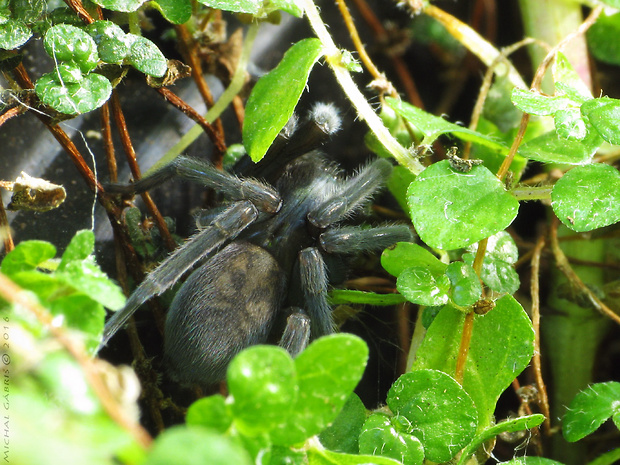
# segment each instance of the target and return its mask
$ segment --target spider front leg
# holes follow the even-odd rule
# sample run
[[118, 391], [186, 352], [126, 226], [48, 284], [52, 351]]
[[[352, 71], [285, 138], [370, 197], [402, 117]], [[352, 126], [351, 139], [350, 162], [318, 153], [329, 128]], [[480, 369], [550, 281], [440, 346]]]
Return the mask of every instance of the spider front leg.
[[335, 325], [332, 315], [332, 309], [327, 300], [328, 283], [327, 268], [319, 250], [313, 247], [310, 247], [303, 250], [299, 253], [299, 267], [301, 282], [306, 310], [310, 318], [312, 339], [325, 335], [333, 333], [335, 329]]
[[181, 277], [187, 271], [197, 262], [227, 241], [233, 239], [259, 216], [255, 206], [251, 202], [245, 201], [234, 204], [215, 218], [211, 225], [196, 234], [164, 260], [154, 271], [150, 273], [129, 298], [124, 308], [115, 313], [105, 326], [102, 339], [99, 348], [105, 346], [109, 340], [127, 321], [145, 301], [162, 293], [174, 285]]

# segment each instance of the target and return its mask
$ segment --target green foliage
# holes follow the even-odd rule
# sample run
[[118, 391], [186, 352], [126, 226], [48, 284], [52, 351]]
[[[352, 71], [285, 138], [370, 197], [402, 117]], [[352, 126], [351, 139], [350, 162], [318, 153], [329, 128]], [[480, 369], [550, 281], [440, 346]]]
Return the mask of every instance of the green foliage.
[[287, 51], [279, 65], [259, 80], [255, 86], [246, 104], [246, 114], [243, 127], [243, 142], [249, 156], [256, 162], [262, 158], [271, 144], [293, 114], [296, 105], [307, 83], [311, 69], [323, 53], [323, 47], [318, 39], [304, 39], [294, 45]]
[[577, 441], [592, 433], [597, 429], [607, 420], [611, 418], [618, 429], [620, 429], [620, 383], [616, 382], [607, 382], [592, 385], [587, 389], [577, 394], [571, 403], [562, 421], [563, 425], [562, 431], [565, 438], [571, 442]]

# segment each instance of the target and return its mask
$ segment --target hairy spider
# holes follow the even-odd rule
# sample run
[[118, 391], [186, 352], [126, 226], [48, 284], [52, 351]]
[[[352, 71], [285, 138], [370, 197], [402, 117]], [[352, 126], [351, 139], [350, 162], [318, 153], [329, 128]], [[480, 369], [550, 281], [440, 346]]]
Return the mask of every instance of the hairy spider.
[[266, 342], [272, 330], [282, 334], [279, 344], [295, 355], [304, 348], [308, 340], [334, 332], [332, 312], [327, 300], [328, 282], [328, 261], [338, 258], [346, 263], [347, 258], [360, 252], [379, 251], [397, 242], [411, 240], [411, 232], [406, 225], [390, 225], [379, 227], [348, 226], [343, 224], [360, 210], [383, 185], [391, 172], [391, 164], [385, 160], [376, 160], [362, 167], [351, 177], [343, 177], [339, 168], [314, 149], [339, 128], [340, 120], [333, 106], [317, 103], [306, 122], [299, 127], [293, 119], [278, 137], [265, 157], [257, 165], [241, 158], [231, 173], [218, 171], [210, 164], [191, 158], [181, 157], [158, 171], [132, 184], [108, 186], [108, 191], [122, 193], [141, 193], [174, 176], [180, 176], [214, 189], [225, 198], [220, 207], [208, 212], [207, 224], [194, 236], [162, 262], [130, 296], [125, 308], [116, 313], [106, 324], [102, 346], [111, 338], [143, 302], [169, 288], [200, 260], [207, 259], [189, 277], [177, 292], [166, 317], [164, 337], [164, 357], [171, 377], [180, 383], [207, 386], [224, 378], [226, 369], [233, 356], [248, 346]]

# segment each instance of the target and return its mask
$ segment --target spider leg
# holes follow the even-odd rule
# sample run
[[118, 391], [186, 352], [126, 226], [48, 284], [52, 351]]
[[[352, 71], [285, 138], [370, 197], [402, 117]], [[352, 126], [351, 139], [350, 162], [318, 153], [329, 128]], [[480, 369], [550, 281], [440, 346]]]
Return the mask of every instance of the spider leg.
[[308, 219], [314, 225], [320, 228], [324, 228], [331, 224], [341, 221], [369, 200], [371, 196], [385, 184], [391, 172], [392, 167], [388, 160], [378, 159], [364, 167], [354, 176], [342, 182], [342, 187], [330, 194], [328, 198], [317, 207], [308, 213]]
[[216, 190], [232, 200], [249, 200], [261, 211], [272, 213], [277, 212], [281, 205], [281, 200], [278, 194], [272, 187], [257, 180], [249, 178], [240, 178], [227, 172], [220, 171], [208, 162], [189, 157], [179, 156], [175, 160], [132, 184], [110, 184], [106, 186], [106, 190], [111, 193], [130, 194], [141, 193], [159, 185], [172, 178], [178, 176]]
[[410, 229], [407, 225], [388, 225], [384, 226], [362, 229], [357, 226], [349, 226], [330, 229], [322, 233], [319, 238], [321, 249], [328, 253], [343, 254], [351, 254], [363, 252], [380, 252], [398, 242], [409, 242], [413, 239], [413, 235]]
[[318, 249], [314, 247], [310, 247], [299, 252], [299, 267], [302, 287], [307, 311], [309, 315], [311, 323], [311, 333], [314, 338], [333, 333], [335, 329], [335, 325], [332, 316], [332, 309], [327, 300], [328, 279], [326, 266], [322, 256]]
[[279, 342], [279, 346], [287, 350], [292, 357], [296, 357], [308, 345], [311, 329], [311, 323], [310, 319], [300, 308], [294, 307], [292, 314], [288, 317], [284, 332]]
[[257, 218], [258, 214], [256, 207], [249, 201], [237, 202], [215, 218], [212, 224], [195, 235], [163, 261], [154, 271], [150, 273], [129, 298], [124, 308], [115, 313], [110, 320], [106, 323], [100, 348], [104, 346], [108, 341], [126, 322], [145, 301], [164, 292], [176, 283], [185, 272], [201, 259], [228, 240], [233, 239]]

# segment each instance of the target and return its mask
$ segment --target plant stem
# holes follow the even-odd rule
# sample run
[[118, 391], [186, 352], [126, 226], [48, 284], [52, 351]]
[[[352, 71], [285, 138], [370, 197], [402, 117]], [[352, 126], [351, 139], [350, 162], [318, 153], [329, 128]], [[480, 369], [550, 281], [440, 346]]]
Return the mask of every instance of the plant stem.
[[425, 167], [391, 135], [381, 120], [372, 109], [364, 96], [357, 87], [347, 69], [340, 64], [341, 53], [335, 44], [320, 16], [317, 8], [312, 0], [302, 0], [302, 4], [311, 25], [316, 35], [323, 44], [326, 60], [334, 73], [338, 82], [357, 111], [360, 118], [366, 121], [370, 129], [377, 138], [399, 163], [416, 175], [422, 172]]

